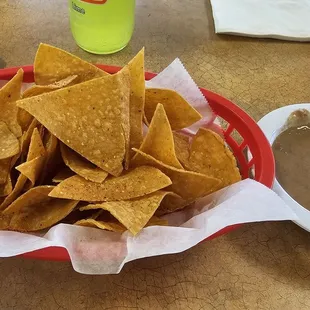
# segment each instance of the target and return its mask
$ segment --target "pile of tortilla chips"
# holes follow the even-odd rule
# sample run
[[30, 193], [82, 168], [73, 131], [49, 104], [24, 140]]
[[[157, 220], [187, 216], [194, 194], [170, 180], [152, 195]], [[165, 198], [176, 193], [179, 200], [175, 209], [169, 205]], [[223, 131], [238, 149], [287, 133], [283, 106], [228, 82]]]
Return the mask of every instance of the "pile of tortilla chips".
[[[60, 222], [86, 226], [118, 232], [129, 231], [136, 236], [144, 226], [168, 224], [159, 216], [182, 209], [202, 197], [240, 180], [240, 174], [234, 157], [221, 137], [208, 129], [201, 128], [193, 138], [185, 135], [179, 131], [200, 120], [202, 116], [179, 94], [170, 89], [145, 89], [144, 66], [144, 48], [118, 73], [111, 75], [93, 65], [57, 48], [42, 43], [37, 52], [34, 67], [35, 85], [21, 94], [23, 70], [19, 70], [16, 74], [0, 91], [0, 229], [29, 232], [45, 229]], [[145, 125], [149, 129], [143, 135]]]

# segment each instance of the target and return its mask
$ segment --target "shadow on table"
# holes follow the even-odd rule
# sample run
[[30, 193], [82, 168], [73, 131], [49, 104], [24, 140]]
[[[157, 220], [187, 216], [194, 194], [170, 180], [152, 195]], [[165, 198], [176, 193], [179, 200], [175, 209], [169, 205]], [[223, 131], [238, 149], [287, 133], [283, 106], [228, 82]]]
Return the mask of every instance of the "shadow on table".
[[6, 67], [6, 63], [1, 57], [0, 59], [0, 69], [2, 69]]

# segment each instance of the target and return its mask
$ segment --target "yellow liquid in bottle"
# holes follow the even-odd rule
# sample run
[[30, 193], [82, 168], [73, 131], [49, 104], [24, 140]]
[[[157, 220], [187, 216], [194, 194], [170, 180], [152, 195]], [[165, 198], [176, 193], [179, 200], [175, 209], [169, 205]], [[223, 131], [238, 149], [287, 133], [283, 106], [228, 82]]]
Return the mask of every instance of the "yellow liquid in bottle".
[[70, 23], [73, 36], [77, 44], [83, 49], [89, 52], [97, 54], [108, 54], [116, 52], [124, 48], [129, 42], [133, 33], [135, 16], [135, 0], [69, 0]]

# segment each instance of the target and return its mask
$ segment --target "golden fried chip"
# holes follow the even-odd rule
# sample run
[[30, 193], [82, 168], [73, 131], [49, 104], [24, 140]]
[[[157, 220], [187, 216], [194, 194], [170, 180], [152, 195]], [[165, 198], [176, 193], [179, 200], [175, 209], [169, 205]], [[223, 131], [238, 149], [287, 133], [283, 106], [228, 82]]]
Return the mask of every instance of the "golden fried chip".
[[[151, 122], [148, 132], [143, 141], [139, 149], [141, 152], [145, 153], [166, 164], [178, 168], [183, 169], [182, 165], [181, 165], [176, 156], [173, 136], [169, 122], [163, 106], [164, 105], [158, 104]], [[134, 155], [139, 157], [139, 154]], [[135, 156], [132, 160], [134, 161]]]
[[61, 142], [60, 147], [61, 153], [64, 163], [73, 171], [87, 180], [94, 182], [101, 183], [105, 180], [108, 175], [108, 173], [100, 168], [96, 166], [78, 154], [62, 143]]
[[34, 85], [26, 90], [22, 95], [22, 98], [27, 98], [39, 95], [45, 93], [49, 92], [66, 87], [75, 84], [76, 81], [78, 77], [77, 75], [72, 75], [48, 85]]
[[59, 146], [58, 139], [52, 134], [48, 131], [46, 129], [46, 132], [44, 136], [44, 141], [43, 141], [46, 152], [44, 167], [39, 181], [40, 185], [44, 181], [47, 176], [51, 174], [58, 165], [61, 160], [61, 157], [59, 153]]
[[45, 156], [39, 156], [16, 167], [15, 169], [17, 170], [30, 181], [30, 185], [26, 187], [27, 189], [33, 187], [41, 172], [44, 165], [45, 160]]
[[144, 167], [139, 167], [119, 177], [111, 177], [107, 179], [101, 184], [88, 181], [79, 176], [74, 176], [65, 180], [58, 185], [49, 195], [52, 197], [71, 199], [91, 202], [125, 200], [135, 198], [154, 192], [168, 186], [172, 183], [169, 178], [159, 170], [155, 168], [146, 166]]
[[17, 116], [18, 108], [15, 102], [21, 98], [21, 89], [23, 78], [24, 73], [22, 69], [19, 69], [16, 75], [6, 84], [0, 89], [0, 120], [6, 123], [9, 129], [17, 138], [21, 136], [22, 132], [21, 128], [18, 123]]
[[[73, 75], [49, 85], [44, 86], [40, 85], [35, 85], [29, 88], [22, 94], [22, 98], [27, 98], [56, 90], [65, 87], [75, 84], [75, 82], [77, 79], [77, 75]], [[21, 127], [23, 131], [26, 131], [31, 123], [33, 119], [33, 116], [23, 109], [18, 109], [18, 122]]]
[[45, 156], [45, 151], [38, 129], [34, 128], [30, 143], [27, 159], [26, 163], [19, 166], [20, 170], [28, 174], [26, 175], [20, 174], [17, 180], [13, 190], [5, 199], [0, 206], [0, 210], [4, 210], [17, 198], [23, 189], [27, 181], [28, 177], [31, 177], [32, 181], [31, 181], [33, 185], [36, 177], [42, 169], [42, 165], [41, 161], [36, 159], [36, 158]]
[[174, 91], [169, 89], [160, 89], [150, 88], [146, 89], [145, 96], [145, 115], [147, 119], [148, 123], [150, 123], [158, 103], [164, 104], [163, 105], [169, 120], [172, 130], [179, 130], [189, 126], [201, 119], [202, 117], [181, 95]]
[[221, 180], [222, 182], [221, 188], [242, 180], [237, 166], [235, 157], [225, 144], [224, 140], [219, 135], [212, 131], [201, 127], [193, 139], [190, 152], [189, 165], [190, 169]]
[[189, 136], [179, 133], [175, 132], [173, 133], [175, 149], [176, 156], [179, 161], [183, 166], [184, 167], [188, 167], [189, 154], [190, 150], [190, 140]]
[[[156, 216], [153, 216], [145, 226], [145, 227], [152, 226], [166, 226], [168, 225], [168, 221], [164, 219], [162, 219]], [[166, 197], [170, 196], [168, 195], [166, 196], [164, 197]]]
[[172, 183], [166, 190], [171, 191], [179, 195], [183, 198], [187, 200], [193, 200], [207, 195], [219, 189], [221, 182], [220, 180], [215, 178], [206, 176], [206, 175], [190, 171], [187, 171], [175, 168], [165, 164], [157, 160], [151, 156], [144, 153], [136, 149], [133, 150], [140, 156], [135, 156], [131, 166], [136, 167], [146, 165], [158, 168], [160, 170], [171, 179]]
[[119, 232], [121, 233], [127, 230], [121, 223], [113, 222], [109, 222], [101, 221], [94, 219], [91, 218], [87, 219], [83, 219], [76, 222], [73, 224], [76, 225], [89, 227], [98, 228], [104, 230], [112, 231], [115, 232]]
[[129, 103], [130, 87], [129, 74], [128, 70], [122, 70], [121, 73], [89, 81], [48, 93], [18, 101], [17, 105], [30, 113], [54, 135], [64, 143], [94, 164], [113, 175], [118, 176], [122, 171], [122, 164], [125, 154], [125, 137], [129, 135], [129, 131], [126, 135], [125, 128], [129, 128]]
[[129, 62], [128, 66], [130, 74], [131, 87], [130, 106], [130, 142], [129, 151], [132, 147], [139, 148], [142, 142], [143, 138], [143, 132], [142, 128], [143, 124], [144, 109], [145, 95], [145, 83], [144, 60], [144, 48]]
[[11, 167], [11, 158], [6, 158], [8, 159], [4, 159], [0, 160], [0, 185], [2, 185], [6, 183]]
[[15, 135], [11, 132], [6, 124], [2, 121], [0, 121], [0, 160], [4, 159], [9, 158], [19, 153], [20, 149], [19, 142]]
[[0, 230], [7, 230], [9, 227], [9, 225], [11, 217], [7, 215], [1, 214], [0, 212]]
[[24, 132], [21, 138], [21, 152], [23, 153], [27, 152], [31, 139], [34, 129], [38, 127], [39, 126], [39, 122], [35, 119], [34, 118], [31, 122], [31, 123], [27, 129], [28, 130]]
[[[9, 173], [5, 182], [5, 183], [0, 185], [0, 197], [5, 197], [12, 193], [13, 188], [10, 174]], [[2, 204], [4, 200], [0, 203]], [[0, 206], [0, 211], [1, 209], [1, 204]]]
[[59, 183], [70, 177], [72, 177], [74, 174], [72, 170], [66, 167], [67, 168], [65, 168], [61, 170], [53, 177], [52, 182], [57, 183]]
[[17, 231], [26, 232], [37, 231], [52, 226], [67, 216], [75, 207], [78, 203], [78, 201], [74, 201], [68, 200], [51, 198], [48, 195], [53, 188], [52, 186], [39, 186], [31, 189], [22, 195], [11, 204], [3, 213], [11, 217], [8, 229]]
[[36, 128], [34, 128], [31, 138], [27, 157], [27, 161], [29, 161], [37, 157], [46, 155], [45, 154], [45, 149], [38, 129]]
[[34, 67], [34, 72], [35, 80], [36, 84], [41, 85], [48, 85], [66, 78], [69, 76], [78, 75], [78, 82], [81, 82], [108, 75], [109, 74], [93, 65], [65, 51], [55, 47], [45, 44], [41, 43], [39, 47], [35, 58]]
[[107, 210], [134, 235], [140, 232], [143, 228], [149, 221], [151, 219], [163, 198], [168, 194], [168, 192], [162, 191], [158, 191], [139, 198], [123, 201], [115, 201], [107, 202], [99, 204], [91, 204], [82, 208], [79, 210], [100, 209]]
[[155, 214], [159, 216], [174, 212], [182, 209], [191, 203], [188, 201], [184, 199], [180, 196], [176, 194], [171, 192], [169, 195], [166, 195], [160, 205]]

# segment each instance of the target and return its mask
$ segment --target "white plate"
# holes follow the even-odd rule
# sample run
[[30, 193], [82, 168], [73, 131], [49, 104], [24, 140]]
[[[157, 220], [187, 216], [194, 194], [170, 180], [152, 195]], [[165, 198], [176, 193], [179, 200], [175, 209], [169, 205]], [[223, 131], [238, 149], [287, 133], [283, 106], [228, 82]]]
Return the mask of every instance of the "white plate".
[[[263, 117], [258, 123], [258, 124], [266, 136], [268, 140], [271, 145], [280, 132], [282, 127], [285, 123], [290, 114], [295, 111], [301, 109], [306, 109], [310, 111], [310, 103], [304, 103], [302, 104], [296, 104], [283, 107], [273, 111]], [[275, 180], [273, 190], [289, 205], [299, 218], [299, 220], [294, 222], [306, 230], [310, 232], [310, 212], [298, 203], [291, 197], [289, 196], [276, 179]]]

